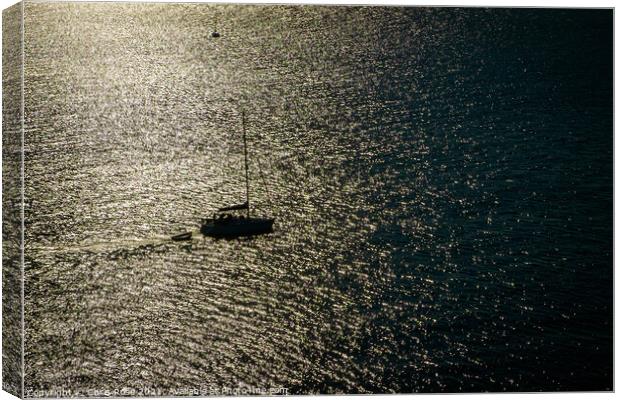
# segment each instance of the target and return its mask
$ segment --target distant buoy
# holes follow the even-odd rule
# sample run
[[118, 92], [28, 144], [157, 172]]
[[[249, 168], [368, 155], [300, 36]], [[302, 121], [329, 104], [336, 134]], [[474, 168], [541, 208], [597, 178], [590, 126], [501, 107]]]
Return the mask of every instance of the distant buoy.
[[220, 37], [220, 33], [216, 31], [212, 32], [211, 36], [214, 38], [216, 38]]

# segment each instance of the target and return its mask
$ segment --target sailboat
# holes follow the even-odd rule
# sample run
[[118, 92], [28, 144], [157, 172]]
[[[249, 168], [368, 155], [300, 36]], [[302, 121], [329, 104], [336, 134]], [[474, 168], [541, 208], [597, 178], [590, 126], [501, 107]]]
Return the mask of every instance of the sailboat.
[[[267, 218], [251, 216], [249, 182], [248, 159], [245, 123], [245, 114], [242, 113], [243, 136], [245, 168], [246, 198], [244, 203], [220, 208], [212, 217], [201, 220], [201, 233], [206, 236], [216, 237], [231, 238], [257, 235], [269, 233], [273, 232], [273, 224], [276, 218]], [[232, 211], [245, 211], [245, 216], [243, 213], [239, 215], [231, 214]]]
[[217, 29], [217, 23], [218, 21], [216, 17], [215, 24], [215, 29], [211, 34], [212, 38], [219, 38], [220, 36], [220, 34]]

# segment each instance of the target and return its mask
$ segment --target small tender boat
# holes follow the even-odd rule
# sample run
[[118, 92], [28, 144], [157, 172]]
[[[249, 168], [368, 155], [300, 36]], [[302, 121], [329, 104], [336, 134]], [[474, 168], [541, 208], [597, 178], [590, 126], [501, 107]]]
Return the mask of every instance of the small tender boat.
[[185, 232], [171, 237], [172, 240], [175, 241], [183, 241], [190, 240], [192, 237], [192, 232]]
[[[221, 208], [210, 218], [206, 218], [201, 221], [201, 233], [206, 236], [226, 238], [243, 237], [264, 234], [273, 232], [273, 225], [276, 218], [254, 217], [250, 216], [249, 174], [248, 171], [248, 161], [245, 124], [245, 117], [242, 113], [244, 151], [245, 167], [246, 193], [246, 201], [241, 204]], [[228, 212], [233, 211], [246, 211], [245, 215], [233, 215]]]

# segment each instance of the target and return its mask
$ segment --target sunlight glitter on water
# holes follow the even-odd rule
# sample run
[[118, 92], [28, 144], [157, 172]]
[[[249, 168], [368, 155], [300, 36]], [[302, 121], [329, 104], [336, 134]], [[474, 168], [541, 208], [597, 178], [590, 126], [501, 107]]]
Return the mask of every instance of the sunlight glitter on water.
[[[31, 205], [27, 212], [26, 375], [32, 389], [73, 386], [102, 389], [119, 386], [181, 388], [197, 385], [287, 387], [291, 393], [361, 393], [607, 389], [611, 388], [611, 65], [590, 63], [611, 54], [611, 12], [603, 11], [247, 6], [238, 5], [95, 3], [27, 3], [26, 20], [27, 198]], [[243, 156], [240, 113], [246, 111], [253, 213], [277, 217], [274, 234], [248, 240], [218, 241], [199, 237], [180, 244], [167, 239], [174, 233], [198, 230], [199, 221], [220, 207], [244, 201]], [[220, 39], [209, 37], [217, 14]]]

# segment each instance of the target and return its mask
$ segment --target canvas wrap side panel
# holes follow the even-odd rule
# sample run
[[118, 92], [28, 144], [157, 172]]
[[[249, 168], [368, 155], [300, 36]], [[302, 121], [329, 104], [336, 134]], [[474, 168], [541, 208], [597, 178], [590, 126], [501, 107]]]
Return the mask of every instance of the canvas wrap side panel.
[[2, 367], [3, 389], [19, 397], [23, 396], [23, 286], [23, 265], [22, 261], [23, 237], [22, 227], [23, 209], [22, 187], [23, 181], [23, 119], [23, 39], [23, 6], [21, 2], [3, 10], [2, 18], [3, 22], [2, 59], [3, 106], [2, 147], [2, 239], [2, 297], [3, 305], [2, 316]]

